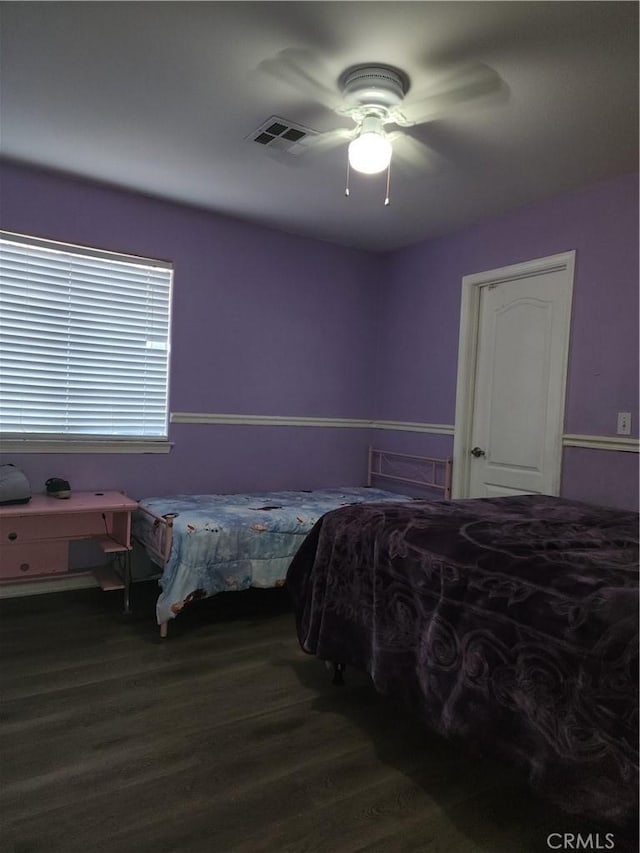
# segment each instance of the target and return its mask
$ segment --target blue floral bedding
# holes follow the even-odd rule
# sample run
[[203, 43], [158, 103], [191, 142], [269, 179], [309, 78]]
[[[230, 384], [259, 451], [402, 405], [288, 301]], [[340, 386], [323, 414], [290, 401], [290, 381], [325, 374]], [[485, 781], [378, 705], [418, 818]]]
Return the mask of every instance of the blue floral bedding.
[[[227, 591], [256, 587], [269, 588], [283, 585], [289, 564], [301, 543], [319, 518], [327, 512], [340, 507], [365, 502], [405, 502], [412, 498], [373, 488], [349, 488], [308, 491], [286, 491], [223, 495], [183, 495], [142, 499], [139, 505], [160, 516], [174, 515], [172, 548], [160, 581], [162, 591], [157, 602], [157, 617], [159, 625], [172, 619], [191, 601]], [[157, 546], [158, 528], [147, 514], [138, 512], [133, 517], [133, 536], [144, 546]]]

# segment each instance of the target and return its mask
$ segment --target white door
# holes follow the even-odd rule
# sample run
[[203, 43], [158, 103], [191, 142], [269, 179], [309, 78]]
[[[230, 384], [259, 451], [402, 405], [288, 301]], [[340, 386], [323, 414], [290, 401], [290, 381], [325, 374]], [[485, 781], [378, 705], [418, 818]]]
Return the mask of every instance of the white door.
[[559, 494], [570, 310], [573, 278], [573, 252], [568, 254], [464, 278], [463, 287], [467, 286], [467, 321], [461, 333], [472, 339], [464, 367], [468, 373], [462, 379], [468, 390], [465, 407], [456, 412], [456, 446], [454, 450], [454, 469], [461, 467], [454, 496], [487, 497], [527, 493]]

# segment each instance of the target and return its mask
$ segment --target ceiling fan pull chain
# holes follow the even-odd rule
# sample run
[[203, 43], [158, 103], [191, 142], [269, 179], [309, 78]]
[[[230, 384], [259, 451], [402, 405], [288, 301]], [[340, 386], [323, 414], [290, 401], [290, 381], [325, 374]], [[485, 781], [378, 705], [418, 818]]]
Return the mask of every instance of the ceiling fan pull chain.
[[387, 170], [386, 193], [384, 202], [384, 206], [390, 206], [390, 161]]
[[349, 184], [350, 174], [350, 166], [348, 156], [347, 158], [347, 166], [346, 177], [345, 196], [348, 197], [350, 196]]

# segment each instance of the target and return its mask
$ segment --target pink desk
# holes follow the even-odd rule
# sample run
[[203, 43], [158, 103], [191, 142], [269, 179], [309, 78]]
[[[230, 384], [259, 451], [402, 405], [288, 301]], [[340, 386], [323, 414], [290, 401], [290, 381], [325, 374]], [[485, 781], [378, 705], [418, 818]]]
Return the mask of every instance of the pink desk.
[[34, 496], [28, 504], [0, 506], [0, 595], [6, 582], [34, 582], [69, 577], [69, 543], [74, 540], [89, 539], [95, 542], [107, 556], [117, 556], [123, 573], [120, 584], [98, 574], [98, 582], [105, 588], [123, 588], [125, 592], [125, 611], [129, 611], [131, 531], [131, 515], [138, 503], [117, 491], [74, 493], [68, 500], [39, 495]]

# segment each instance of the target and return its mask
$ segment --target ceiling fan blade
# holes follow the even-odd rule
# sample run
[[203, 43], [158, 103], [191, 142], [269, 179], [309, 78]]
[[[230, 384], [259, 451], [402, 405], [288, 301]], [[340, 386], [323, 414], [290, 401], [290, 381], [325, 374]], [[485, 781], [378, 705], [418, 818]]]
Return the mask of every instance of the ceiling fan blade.
[[311, 152], [317, 152], [330, 150], [341, 145], [345, 145], [357, 135], [357, 126], [352, 129], [344, 128], [340, 128], [310, 136], [307, 143], [306, 148]]
[[297, 48], [288, 48], [279, 52], [275, 57], [266, 59], [259, 63], [257, 70], [266, 74], [275, 80], [295, 90], [302, 99], [309, 99], [321, 104], [331, 111], [336, 111], [341, 104], [341, 96], [337, 88], [329, 83], [333, 78], [332, 74], [315, 54], [310, 51]]
[[273, 159], [290, 167], [296, 167], [308, 162], [308, 157], [332, 150], [342, 145], [346, 146], [356, 133], [356, 129], [340, 128], [326, 132], [309, 134], [304, 140], [293, 145], [289, 145], [276, 139], [271, 143], [264, 146], [264, 152]]
[[452, 164], [459, 175], [482, 172], [495, 167], [500, 158], [500, 151], [494, 143], [489, 143], [484, 134], [475, 127], [463, 126], [458, 121], [435, 121], [420, 127], [410, 133], [419, 135], [419, 139], [434, 157], [440, 158], [442, 162]]
[[393, 163], [411, 170], [417, 170], [422, 173], [445, 172], [450, 166], [450, 161], [442, 155], [423, 142], [404, 132], [398, 131], [388, 135], [393, 147]]
[[486, 106], [490, 102], [505, 101], [510, 91], [497, 72], [483, 63], [474, 63], [443, 75], [432, 83], [427, 91], [420, 95], [416, 95], [410, 90], [406, 98], [401, 105], [392, 111], [392, 119], [400, 126], [410, 126], [441, 118], [451, 113], [461, 104], [473, 104]]

